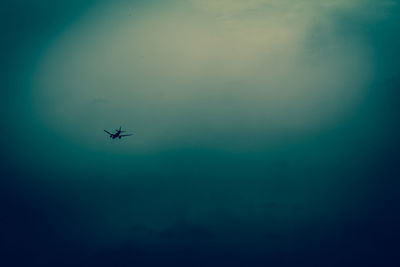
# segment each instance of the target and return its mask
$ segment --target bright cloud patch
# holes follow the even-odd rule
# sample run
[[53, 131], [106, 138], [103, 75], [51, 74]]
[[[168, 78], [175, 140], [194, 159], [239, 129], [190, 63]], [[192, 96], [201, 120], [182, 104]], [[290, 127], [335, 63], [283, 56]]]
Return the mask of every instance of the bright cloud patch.
[[184, 145], [200, 145], [231, 149], [254, 147], [262, 147], [282, 135], [299, 135], [337, 123], [347, 115], [357, 104], [371, 76], [371, 62], [368, 47], [359, 36], [339, 35], [338, 24], [329, 13], [340, 10], [358, 12], [361, 7], [360, 1], [306, 1], [221, 1], [193, 1], [187, 2], [178, 1], [170, 5], [136, 8], [119, 4], [94, 10], [73, 27], [59, 36], [39, 63], [34, 83], [37, 106], [45, 121], [60, 131], [83, 143], [100, 146], [103, 142], [102, 128], [122, 125], [135, 130], [138, 134], [127, 149], [135, 147], [135, 151], [146, 151]]

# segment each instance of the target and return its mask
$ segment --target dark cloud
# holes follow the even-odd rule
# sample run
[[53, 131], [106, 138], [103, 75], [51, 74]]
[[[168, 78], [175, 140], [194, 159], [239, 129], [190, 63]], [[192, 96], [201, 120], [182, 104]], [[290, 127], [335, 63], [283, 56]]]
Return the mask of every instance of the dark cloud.
[[162, 238], [170, 239], [174, 241], [184, 241], [194, 243], [197, 241], [209, 240], [215, 237], [215, 233], [209, 229], [205, 227], [191, 223], [183, 221], [173, 225], [161, 231], [159, 235]]

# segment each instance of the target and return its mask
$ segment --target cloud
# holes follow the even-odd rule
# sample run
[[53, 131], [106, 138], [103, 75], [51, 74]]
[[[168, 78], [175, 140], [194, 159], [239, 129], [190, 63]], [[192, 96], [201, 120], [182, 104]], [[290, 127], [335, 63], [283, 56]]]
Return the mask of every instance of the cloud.
[[105, 99], [100, 97], [96, 97], [98, 98], [95, 98], [89, 103], [97, 105], [100, 104], [106, 104], [110, 102]]
[[[344, 119], [356, 108], [373, 75], [373, 64], [370, 50], [361, 33], [344, 36], [340, 34], [339, 27], [344, 27], [333, 14], [343, 11], [358, 14], [367, 9], [362, 1], [260, 1], [193, 1], [182, 6], [179, 0], [168, 5], [144, 7], [131, 16], [121, 16], [118, 6], [95, 9], [54, 41], [39, 63], [33, 82], [36, 97], [35, 103], [44, 120], [80, 142], [100, 145], [102, 136], [93, 137], [93, 130], [116, 124], [140, 130], [139, 141], [131, 143], [135, 151], [151, 151], [178, 146], [183, 144], [216, 147], [230, 150], [262, 147], [282, 136], [298, 136], [330, 127]], [[98, 94], [110, 102], [94, 112], [86, 111], [85, 104], [93, 99]], [[102, 20], [106, 11], [109, 20]], [[79, 129], [76, 133], [66, 129]]]

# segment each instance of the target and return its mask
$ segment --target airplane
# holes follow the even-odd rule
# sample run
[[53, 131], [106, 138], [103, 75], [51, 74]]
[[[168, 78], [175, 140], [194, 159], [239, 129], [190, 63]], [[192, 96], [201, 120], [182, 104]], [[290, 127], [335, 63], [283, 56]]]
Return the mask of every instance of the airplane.
[[126, 131], [121, 130], [121, 125], [120, 128], [115, 130], [116, 132], [114, 134], [107, 131], [108, 130], [104, 130], [108, 135], [109, 133], [109, 137], [113, 139], [119, 138], [120, 140], [123, 137], [130, 136], [134, 134], [120, 134]]

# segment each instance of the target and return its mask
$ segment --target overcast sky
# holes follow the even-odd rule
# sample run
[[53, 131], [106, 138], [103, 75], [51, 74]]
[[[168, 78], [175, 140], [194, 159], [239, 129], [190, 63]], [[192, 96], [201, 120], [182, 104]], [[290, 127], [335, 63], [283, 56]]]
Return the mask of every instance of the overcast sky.
[[[31, 266], [45, 258], [55, 267], [62, 258], [79, 261], [84, 266], [105, 261], [138, 264], [130, 255], [137, 252], [155, 266], [161, 266], [156, 259], [166, 259], [176, 266], [200, 254], [205, 260], [204, 266], [231, 266], [241, 260], [253, 259], [266, 264], [270, 258], [279, 261], [279, 257], [307, 262], [313, 257], [318, 267], [326, 259], [358, 259], [373, 263], [382, 258], [389, 259], [399, 219], [394, 210], [400, 202], [397, 195], [399, 116], [399, 6], [397, 1], [353, 0], [329, 0], [265, 0], [77, 1], [27, 1], [4, 1], [0, 5], [1, 32], [0, 55], [2, 175], [0, 191], [4, 222], [6, 248], [9, 258], [29, 262]], [[134, 135], [121, 140], [111, 140], [103, 130], [112, 131], [120, 126]], [[231, 252], [239, 258], [226, 257]]]

